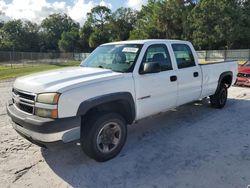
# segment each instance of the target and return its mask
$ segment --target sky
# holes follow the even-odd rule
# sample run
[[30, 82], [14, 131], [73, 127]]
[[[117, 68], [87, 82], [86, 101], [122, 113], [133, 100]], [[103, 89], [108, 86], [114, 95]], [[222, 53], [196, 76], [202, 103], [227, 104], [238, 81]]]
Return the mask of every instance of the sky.
[[39, 23], [46, 17], [51, 14], [56, 13], [65, 13], [69, 15], [72, 19], [82, 24], [83, 24], [86, 19], [86, 15], [93, 7], [97, 5], [101, 5], [109, 7], [113, 11], [120, 7], [129, 7], [134, 9], [139, 10], [143, 4], [146, 4], [147, 0], [0, 0], [0, 13], [5, 13], [0, 15], [0, 20], [20, 19], [27, 20], [34, 22]]

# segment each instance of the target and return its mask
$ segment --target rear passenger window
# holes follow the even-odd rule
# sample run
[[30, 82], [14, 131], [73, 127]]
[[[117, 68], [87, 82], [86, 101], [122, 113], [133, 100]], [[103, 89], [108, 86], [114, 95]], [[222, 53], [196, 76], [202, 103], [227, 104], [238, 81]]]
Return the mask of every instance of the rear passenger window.
[[145, 54], [143, 59], [143, 63], [146, 62], [152, 62], [159, 63], [161, 67], [161, 71], [172, 70], [172, 65], [169, 53], [167, 48], [165, 44], [157, 44], [149, 46]]
[[172, 46], [175, 56], [178, 68], [180, 69], [185, 68], [191, 67], [195, 66], [195, 62], [194, 59], [193, 54], [189, 46], [185, 44], [172, 44]]

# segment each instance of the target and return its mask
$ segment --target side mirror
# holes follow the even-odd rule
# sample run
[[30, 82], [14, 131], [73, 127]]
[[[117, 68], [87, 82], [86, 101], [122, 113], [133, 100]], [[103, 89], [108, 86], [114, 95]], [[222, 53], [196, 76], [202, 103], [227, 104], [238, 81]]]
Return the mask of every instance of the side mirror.
[[155, 62], [145, 62], [141, 68], [139, 73], [142, 74], [157, 73], [161, 71], [161, 68], [159, 63]]

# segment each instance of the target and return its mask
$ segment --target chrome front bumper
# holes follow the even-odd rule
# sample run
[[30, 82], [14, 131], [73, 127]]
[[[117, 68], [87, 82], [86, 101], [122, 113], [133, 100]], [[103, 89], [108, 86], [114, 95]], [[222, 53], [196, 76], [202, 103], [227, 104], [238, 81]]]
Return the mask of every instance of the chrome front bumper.
[[27, 138], [28, 140], [32, 140], [40, 142], [44, 142], [44, 144], [52, 142], [62, 141], [64, 143], [70, 142], [76, 140], [80, 138], [80, 133], [81, 117], [79, 116], [64, 118], [55, 119], [45, 118], [39, 117], [34, 115], [30, 115], [26, 113], [21, 111], [10, 101], [7, 105], [7, 113], [11, 118], [13, 122], [13, 128], [23, 136]]

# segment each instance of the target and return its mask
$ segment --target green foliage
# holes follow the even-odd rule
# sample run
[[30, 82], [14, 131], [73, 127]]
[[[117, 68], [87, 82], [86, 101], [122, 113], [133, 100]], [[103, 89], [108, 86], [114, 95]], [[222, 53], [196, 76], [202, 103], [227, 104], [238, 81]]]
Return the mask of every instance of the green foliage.
[[90, 13], [88, 13], [87, 18], [87, 20], [84, 25], [82, 30], [81, 31], [81, 38], [85, 48], [88, 40], [88, 47], [92, 49], [103, 43], [111, 41], [122, 40], [127, 40], [129, 37], [129, 33], [133, 30], [136, 20], [137, 16], [137, 12], [129, 8], [120, 8], [116, 10], [113, 14], [111, 14], [111, 10], [106, 7], [102, 6], [97, 6], [92, 9]]
[[79, 32], [76, 28], [75, 30], [69, 31], [64, 31], [61, 36], [61, 39], [60, 39], [58, 44], [59, 46], [60, 51], [69, 52], [73, 52], [78, 50], [79, 46]]
[[221, 0], [217, 1], [213, 0], [203, 0], [194, 8], [189, 16], [189, 22], [191, 26], [192, 32], [192, 38], [194, 43], [198, 49], [221, 49], [219, 48], [225, 49], [234, 48], [238, 46], [239, 38], [240, 40], [243, 30], [246, 30], [241, 27], [245, 24], [243, 20], [243, 12], [241, 4], [238, 0]]
[[91, 23], [86, 22], [85, 23], [81, 29], [80, 32], [80, 41], [81, 49], [85, 51], [83, 52], [89, 52], [91, 49], [89, 45], [89, 39], [93, 31], [93, 29], [90, 24]]
[[4, 26], [4, 22], [2, 21], [0, 21], [0, 29]]
[[89, 40], [89, 44], [90, 48], [95, 48], [101, 44], [109, 42], [109, 40], [108, 35], [106, 31], [102, 31], [98, 29], [95, 29], [93, 33], [90, 36]]
[[130, 8], [119, 8], [113, 13], [109, 20], [109, 28], [111, 31], [112, 35], [110, 35], [110, 40], [113, 41], [119, 41], [126, 40], [129, 38], [130, 32], [131, 31], [134, 29], [137, 18], [137, 11], [135, 11]]
[[160, 20], [160, 16], [159, 12], [161, 11], [161, 2], [159, 1], [153, 0], [149, 0], [147, 5], [142, 7], [142, 9], [139, 13], [138, 15], [138, 19], [135, 25], [135, 29], [130, 33], [130, 39], [138, 39], [157, 38], [162, 38], [163, 35], [159, 27], [160, 24], [161, 26]]
[[240, 26], [241, 28], [241, 32], [240, 36], [238, 40], [238, 46], [235, 45], [235, 48], [250, 48], [250, 0], [247, 0], [243, 2], [242, 7], [242, 14]]
[[25, 44], [25, 49], [21, 50], [22, 51], [30, 51], [31, 48], [34, 51], [39, 51], [40, 49], [40, 45], [39, 47], [40, 41], [41, 40], [42, 40], [39, 35], [40, 26], [36, 24], [29, 21], [27, 21], [23, 23], [24, 40]]
[[65, 32], [70, 32], [74, 30], [79, 30], [79, 24], [73, 21], [70, 17], [65, 14], [53, 14], [43, 20], [41, 24], [41, 27], [43, 31], [42, 34], [44, 38], [44, 44], [46, 49], [50, 51], [59, 51], [58, 42], [61, 38], [62, 33]]
[[188, 29], [187, 18], [191, 10], [193, 9], [194, 5], [192, 0], [170, 0], [168, 1], [164, 1], [162, 4], [162, 8], [160, 13], [160, 17], [161, 23], [165, 23], [158, 26], [161, 28], [165, 38], [174, 39], [184, 39], [186, 38], [188, 33]]
[[23, 24], [21, 20], [13, 20], [6, 23], [1, 27], [0, 34], [1, 41], [0, 42], [0, 48], [4, 50], [13, 50], [15, 49], [20, 50], [24, 50], [26, 47], [25, 38], [26, 38], [24, 29]]
[[106, 23], [107, 23], [109, 18], [111, 14], [111, 10], [108, 8], [104, 6], [99, 6], [99, 5], [93, 8], [92, 8], [91, 12], [87, 14], [87, 20], [88, 24], [90, 24], [93, 28], [97, 28], [100, 29], [101, 32], [104, 31], [104, 27]]
[[86, 25], [85, 28], [87, 28], [92, 32], [88, 33], [88, 38], [85, 39], [88, 41], [88, 46], [91, 48], [95, 48], [101, 44], [107, 42], [109, 42], [109, 35], [107, 25], [109, 21], [111, 14], [111, 10], [108, 8], [104, 6], [97, 6], [93, 8], [90, 13], [87, 14], [87, 20], [85, 24]]
[[147, 6], [143, 6], [139, 14], [139, 19], [136, 24], [135, 29], [131, 33], [130, 38], [134, 39], [139, 38], [143, 39], [148, 38], [158, 38], [179, 39], [184, 38], [186, 18], [190, 10], [194, 5], [191, 0], [190, 2], [183, 0], [170, 0], [166, 1], [149, 0]]
[[164, 39], [178, 39], [191, 40], [197, 49], [209, 49], [250, 48], [250, 0], [175, 0], [148, 0], [148, 3], [142, 7], [141, 11], [136, 11], [129, 8], [120, 8], [113, 12], [108, 8], [104, 6], [96, 6], [87, 15], [87, 19], [82, 27], [65, 14], [53, 14], [44, 19], [40, 25], [29, 22], [24, 22], [20, 20], [12, 20], [4, 23], [0, 21], [0, 50], [31, 51], [59, 51], [70, 52], [77, 51], [90, 52], [99, 45], [105, 42], [133, 39], [163, 38]]

